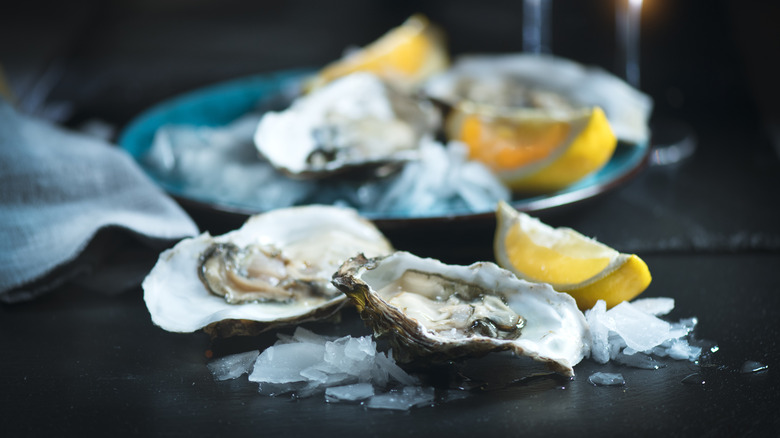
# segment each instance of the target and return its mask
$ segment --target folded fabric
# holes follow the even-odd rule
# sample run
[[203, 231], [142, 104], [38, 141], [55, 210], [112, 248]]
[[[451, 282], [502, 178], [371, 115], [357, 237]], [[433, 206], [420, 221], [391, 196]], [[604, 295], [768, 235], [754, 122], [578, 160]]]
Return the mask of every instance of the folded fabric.
[[[67, 130], [18, 113], [0, 97], [0, 301], [17, 302], [33, 298], [85, 271], [87, 267], [114, 253], [140, 246], [161, 249], [181, 239], [198, 233], [198, 228], [187, 214], [146, 176], [129, 155], [117, 147], [103, 141]], [[113, 257], [119, 264], [123, 257]]]

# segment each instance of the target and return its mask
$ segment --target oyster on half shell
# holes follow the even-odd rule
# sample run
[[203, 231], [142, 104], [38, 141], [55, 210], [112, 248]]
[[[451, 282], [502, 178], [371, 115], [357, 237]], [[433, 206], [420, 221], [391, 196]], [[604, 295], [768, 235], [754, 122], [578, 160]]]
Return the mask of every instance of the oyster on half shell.
[[154, 323], [166, 330], [176, 332], [191, 332], [202, 329], [214, 336], [253, 335], [274, 327], [329, 317], [345, 304], [347, 298], [330, 283], [331, 276], [345, 260], [363, 251], [378, 256], [392, 252], [392, 246], [375, 226], [352, 209], [315, 205], [282, 209], [250, 217], [241, 228], [219, 236], [204, 233], [196, 237], [183, 240], [161, 254], [157, 263], [143, 282], [144, 298]]
[[440, 115], [430, 102], [400, 92], [374, 74], [359, 72], [340, 78], [309, 94], [299, 97], [284, 111], [266, 113], [261, 120], [254, 135], [254, 142], [257, 149], [274, 167], [289, 176], [300, 179], [318, 179], [349, 171], [370, 170], [381, 176], [407, 161], [416, 159], [420, 141], [424, 136], [432, 137], [440, 122]]
[[598, 67], [586, 66], [561, 57], [518, 53], [520, 54], [497, 54], [465, 55], [458, 58], [449, 70], [431, 78], [425, 83], [425, 93], [431, 98], [446, 105], [454, 106], [464, 102], [501, 108], [525, 108], [556, 115], [565, 114], [584, 108], [600, 107], [604, 111], [615, 134], [621, 141], [632, 143], [646, 142], [649, 137], [648, 122], [653, 105], [652, 99], [617, 77]]
[[367, 325], [371, 326], [377, 336], [387, 337], [398, 362], [416, 364], [433, 363], [483, 355], [495, 351], [509, 351], [545, 363], [550, 369], [567, 376], [574, 375], [573, 368], [589, 351], [589, 330], [585, 319], [571, 296], [554, 291], [549, 285], [528, 282], [489, 262], [480, 262], [468, 266], [448, 265], [433, 259], [421, 258], [406, 252], [400, 251], [384, 257], [370, 258], [360, 255], [345, 262], [333, 278], [333, 283], [353, 301]]

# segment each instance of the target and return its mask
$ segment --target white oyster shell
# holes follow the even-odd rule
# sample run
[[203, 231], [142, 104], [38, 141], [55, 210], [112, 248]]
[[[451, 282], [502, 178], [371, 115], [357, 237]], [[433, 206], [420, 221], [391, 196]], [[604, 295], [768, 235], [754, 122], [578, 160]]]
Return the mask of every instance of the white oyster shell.
[[[493, 351], [508, 350], [544, 363], [552, 369], [567, 376], [574, 375], [573, 367], [589, 353], [590, 345], [589, 329], [584, 316], [577, 308], [575, 300], [567, 294], [556, 292], [547, 284], [531, 283], [517, 278], [512, 273], [489, 262], [480, 262], [467, 266], [449, 265], [433, 259], [421, 258], [406, 252], [400, 251], [385, 257], [370, 259], [358, 256], [346, 262], [332, 280], [355, 304], [364, 320], [380, 336], [388, 336], [397, 360], [404, 362], [436, 362], [481, 355]], [[480, 288], [484, 294], [494, 294], [502, 298], [508, 307], [526, 320], [518, 337], [505, 339], [450, 329], [439, 330], [441, 313], [412, 308], [413, 299], [403, 306], [391, 305], [394, 293], [385, 289], [409, 269], [433, 274]], [[446, 300], [448, 296], [439, 296], [440, 302]], [[444, 289], [441, 294], [453, 293]]]
[[266, 113], [261, 120], [254, 135], [255, 147], [274, 167], [293, 177], [316, 178], [355, 168], [374, 167], [415, 158], [415, 152], [422, 137], [432, 135], [439, 123], [439, 116], [432, 104], [399, 92], [375, 75], [361, 72], [346, 76], [295, 100], [290, 108], [283, 111]]
[[326, 299], [319, 297], [291, 302], [253, 302], [241, 304], [230, 304], [222, 297], [209, 292], [198, 275], [201, 254], [215, 243], [232, 243], [240, 247], [251, 244], [272, 245], [280, 250], [287, 258], [308, 264], [317, 270], [317, 276], [327, 284], [343, 261], [361, 252], [367, 252], [378, 256], [392, 252], [392, 246], [375, 226], [351, 209], [314, 205], [281, 209], [250, 217], [241, 228], [219, 236], [204, 233], [194, 238], [185, 239], [160, 255], [159, 260], [143, 282], [144, 300], [155, 324], [166, 330], [174, 332], [191, 332], [203, 329], [213, 335], [255, 334], [276, 326], [323, 318], [335, 313], [345, 302], [346, 297], [334, 289], [334, 297]]
[[[577, 107], [599, 107], [604, 110], [613, 131], [620, 140], [635, 143], [647, 141], [649, 136], [648, 122], [653, 105], [652, 98], [632, 87], [628, 83], [598, 67], [586, 66], [567, 59], [548, 55], [516, 54], [496, 55], [470, 55], [459, 58], [448, 71], [432, 78], [424, 85], [426, 94], [445, 103], [454, 104], [464, 98], [463, 91], [465, 81], [482, 88], [473, 92], [484, 91], [486, 101], [481, 103], [494, 103], [492, 96], [506, 97], [512, 90], [496, 90], [497, 86], [513, 82], [517, 85], [556, 94]], [[472, 92], [468, 98], [475, 99]]]

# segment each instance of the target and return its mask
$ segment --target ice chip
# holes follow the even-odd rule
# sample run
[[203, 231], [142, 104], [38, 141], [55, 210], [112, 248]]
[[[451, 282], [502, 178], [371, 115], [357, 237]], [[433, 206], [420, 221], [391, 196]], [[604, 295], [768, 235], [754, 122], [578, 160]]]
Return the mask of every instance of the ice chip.
[[402, 394], [409, 400], [412, 402], [412, 406], [418, 406], [431, 405], [435, 399], [435, 391], [433, 387], [427, 386], [423, 387], [419, 386], [405, 386], [402, 390]]
[[297, 326], [293, 334], [293, 339], [297, 342], [304, 343], [308, 343], [319, 344], [323, 345], [332, 339], [328, 337], [317, 334], [300, 326]]
[[[365, 381], [370, 377], [371, 371], [374, 365], [374, 356], [368, 354], [363, 350], [366, 346], [364, 341], [361, 341], [350, 336], [347, 336], [336, 340], [325, 343], [325, 362], [341, 372], [356, 376], [361, 380]], [[376, 350], [374, 346], [373, 351], [375, 355]], [[361, 347], [361, 342], [365, 345]]]
[[316, 382], [308, 382], [306, 385], [297, 390], [293, 391], [293, 397], [300, 399], [310, 397], [314, 395], [323, 393], [327, 388], [327, 386]]
[[495, 210], [497, 201], [510, 199], [510, 192], [506, 185], [500, 182], [492, 171], [481, 162], [468, 160], [468, 154], [467, 147], [462, 143], [455, 141], [450, 141], [446, 146], [451, 167], [448, 177], [450, 183], [455, 189], [455, 193], [471, 211], [480, 211]]
[[598, 300], [596, 304], [590, 309], [585, 312], [586, 319], [590, 329], [591, 337], [591, 357], [595, 362], [603, 364], [607, 363], [610, 359], [609, 330], [605, 323], [606, 313], [606, 302], [603, 300]]
[[683, 319], [675, 323], [671, 323], [671, 330], [675, 338], [682, 337], [692, 332], [695, 328], [698, 323], [698, 319], [695, 317]]
[[301, 376], [301, 371], [317, 363], [321, 362], [324, 354], [324, 346], [310, 343], [290, 343], [269, 347], [260, 354], [255, 363], [253, 371], [249, 376], [249, 380], [254, 382], [285, 383], [305, 381], [305, 377]]
[[220, 381], [238, 378], [242, 375], [250, 372], [260, 352], [257, 350], [234, 354], [215, 359], [208, 363], [207, 366], [214, 376], [216, 380]]
[[650, 315], [659, 316], [666, 315], [674, 309], [675, 303], [674, 298], [662, 297], [651, 297], [649, 298], [645, 298], [637, 299], [631, 302], [631, 305], [636, 309]]
[[258, 389], [259, 394], [267, 396], [277, 396], [297, 392], [308, 386], [307, 382], [297, 382], [280, 384], [276, 383], [259, 382]]
[[275, 345], [279, 345], [281, 344], [297, 342], [292, 335], [281, 333], [277, 333], [277, 341]]
[[678, 360], [686, 360], [695, 361], [701, 355], [701, 347], [690, 346], [686, 340], [682, 339], [674, 339], [667, 351], [669, 357]]
[[609, 329], [619, 335], [625, 342], [627, 346], [637, 351], [647, 351], [673, 337], [670, 331], [670, 324], [654, 316], [643, 312], [637, 309], [627, 302], [622, 302], [606, 312], [607, 318], [605, 322]]
[[321, 369], [316, 365], [301, 370], [299, 374], [307, 380], [311, 382], [321, 383], [323, 384], [328, 381], [328, 379], [331, 374]]
[[610, 332], [608, 339], [609, 351], [610, 359], [615, 359], [621, 352], [626, 346], [626, 344], [622, 337], [618, 333]]
[[[261, 353], [256, 351], [240, 355], [248, 363], [233, 373], [247, 372], [251, 370], [248, 380], [259, 383], [259, 393], [272, 396], [283, 394], [291, 394], [297, 398], [307, 397], [324, 392], [329, 388], [363, 384], [374, 387], [384, 388], [394, 381], [411, 388], [418, 384], [418, 380], [396, 365], [393, 359], [382, 352], [377, 352], [376, 343], [371, 336], [358, 337], [346, 336], [337, 339], [321, 336], [299, 327], [293, 335], [279, 335], [279, 340]], [[330, 401], [350, 397], [333, 390]], [[216, 369], [220, 366], [226, 367], [227, 362], [216, 361], [208, 367]], [[420, 394], [410, 395], [411, 389], [407, 389], [406, 399], [422, 397]], [[366, 385], [353, 387], [366, 389]], [[229, 371], [219, 371], [220, 376]]]
[[349, 339], [345, 346], [345, 350], [344, 352], [346, 356], [354, 360], [363, 360], [372, 358], [376, 353], [376, 345], [370, 336], [364, 336], [362, 337]]
[[366, 399], [374, 395], [374, 387], [369, 383], [358, 383], [344, 386], [336, 386], [327, 388], [325, 392], [325, 398], [327, 402], [339, 402], [343, 401], [352, 402]]
[[376, 363], [379, 368], [387, 372], [388, 375], [398, 382], [404, 385], [409, 385], [409, 386], [418, 384], [417, 379], [410, 375], [395, 363], [396, 362], [392, 359], [381, 352], [376, 354]]
[[401, 390], [394, 389], [386, 393], [374, 395], [367, 401], [366, 406], [372, 409], [407, 410], [415, 406], [431, 405], [434, 401], [434, 389], [431, 387], [418, 387], [405, 387]]
[[368, 204], [359, 207], [378, 212], [403, 214], [413, 216], [443, 214], [455, 211], [473, 212], [493, 210], [499, 199], [507, 200], [511, 197], [509, 191], [497, 177], [480, 163], [468, 161], [464, 145], [457, 142], [451, 142], [445, 146], [431, 138], [426, 137], [421, 140], [418, 160], [406, 164], [400, 172], [389, 180], [371, 188], [362, 187], [363, 195], [368, 193], [372, 195]]
[[622, 374], [613, 373], [595, 372], [589, 376], [588, 381], [595, 386], [620, 386], [625, 385], [625, 381]]
[[[381, 359], [375, 359], [374, 365], [370, 371], [370, 379], [374, 384], [376, 386], [380, 388], [387, 386], [390, 381], [390, 375], [387, 369], [381, 366], [380, 367], [380, 363]], [[380, 352], [375, 356], [377, 357], [384, 354]]]
[[742, 374], [746, 374], [762, 372], [768, 370], [769, 366], [759, 362], [751, 360], [747, 360], [741, 365], [740, 371]]
[[622, 365], [642, 369], [659, 369], [666, 366], [655, 359], [650, 355], [639, 352], [630, 355], [621, 353], [613, 360]]
[[459, 400], [467, 398], [470, 394], [470, 392], [465, 390], [454, 389], [450, 389], [446, 391], [444, 398], [445, 401], [448, 402]]

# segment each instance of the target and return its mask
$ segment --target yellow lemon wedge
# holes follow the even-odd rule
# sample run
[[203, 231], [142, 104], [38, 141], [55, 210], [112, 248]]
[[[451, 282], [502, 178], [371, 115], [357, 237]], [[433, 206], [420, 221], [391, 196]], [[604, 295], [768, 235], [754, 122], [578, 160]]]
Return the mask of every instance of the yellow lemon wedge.
[[605, 300], [608, 307], [630, 300], [642, 293], [652, 281], [648, 266], [637, 256], [620, 252], [569, 228], [553, 228], [526, 214], [518, 211], [503, 201], [497, 207], [497, 225], [494, 242], [494, 253], [497, 263], [525, 280], [550, 284], [556, 291], [568, 293], [575, 298], [579, 308], [583, 310], [592, 308], [598, 300]]
[[361, 71], [372, 72], [404, 89], [412, 89], [430, 76], [446, 69], [450, 63], [442, 32], [423, 15], [417, 14], [407, 19], [403, 24], [390, 30], [377, 40], [362, 48], [350, 53], [326, 66], [305, 85], [306, 90], [310, 91], [342, 76]]
[[470, 158], [485, 163], [509, 187], [516, 192], [529, 193], [545, 193], [560, 190], [602, 168], [612, 156], [617, 145], [617, 140], [602, 109], [595, 107], [571, 112], [561, 115], [538, 109], [506, 109], [464, 101], [456, 105], [448, 118], [445, 129], [449, 138], [459, 140], [468, 145]]

